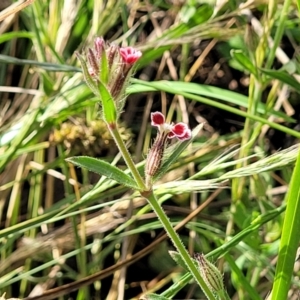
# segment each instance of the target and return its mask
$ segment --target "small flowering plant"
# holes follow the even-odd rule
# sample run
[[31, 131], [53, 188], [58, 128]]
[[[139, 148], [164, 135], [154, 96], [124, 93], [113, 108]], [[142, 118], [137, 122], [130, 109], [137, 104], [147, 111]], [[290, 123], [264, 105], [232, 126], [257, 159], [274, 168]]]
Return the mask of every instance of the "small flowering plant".
[[76, 54], [81, 63], [84, 77], [87, 84], [95, 95], [98, 97], [103, 108], [103, 118], [109, 122], [115, 121], [119, 116], [124, 106], [125, 100], [124, 94], [133, 70], [135, 64], [141, 56], [141, 52], [132, 47], [119, 47], [114, 44], [109, 44], [105, 42], [103, 38], [97, 37], [94, 42], [94, 48], [88, 48], [85, 58], [78, 53]]
[[[83, 167], [114, 180], [119, 183], [139, 191], [140, 195], [146, 198], [160, 220], [186, 265], [188, 269], [201, 287], [205, 292], [209, 299], [215, 299], [212, 293], [201, 276], [197, 268], [171, 224], [159, 203], [153, 190], [153, 182], [157, 176], [164, 173], [170, 165], [174, 162], [202, 128], [201, 126], [196, 127], [192, 133], [186, 124], [180, 122], [176, 124], [172, 123], [167, 123], [163, 114], [159, 112], [155, 112], [151, 114], [151, 125], [158, 128], [157, 135], [153, 144], [148, 154], [145, 165], [145, 178], [143, 178], [133, 161], [123, 140], [118, 129], [118, 118], [124, 106], [125, 100], [125, 91], [132, 73], [135, 64], [141, 56], [141, 52], [131, 47], [119, 47], [113, 44], [108, 44], [101, 38], [96, 38], [94, 44], [94, 48], [88, 48], [85, 56], [76, 53], [81, 63], [83, 73], [86, 83], [99, 100], [102, 106], [102, 117], [106, 124], [108, 129], [115, 141], [131, 173], [131, 176], [118, 168], [104, 161], [89, 157], [74, 157], [66, 159], [70, 162], [78, 166]], [[164, 153], [169, 140], [175, 138], [179, 141], [169, 157], [164, 158]], [[84, 201], [86, 196], [85, 194], [80, 201]]]

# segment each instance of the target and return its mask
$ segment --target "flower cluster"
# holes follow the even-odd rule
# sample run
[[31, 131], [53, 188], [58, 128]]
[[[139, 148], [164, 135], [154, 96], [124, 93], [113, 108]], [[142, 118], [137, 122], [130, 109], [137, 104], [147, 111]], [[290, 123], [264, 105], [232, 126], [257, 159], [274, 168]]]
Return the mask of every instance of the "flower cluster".
[[166, 134], [168, 138], [172, 138], [175, 137], [182, 141], [187, 140], [191, 138], [191, 131], [188, 127], [187, 124], [181, 122], [174, 125], [173, 123], [169, 124], [165, 122], [165, 118], [163, 114], [159, 112], [153, 112], [155, 113], [151, 113], [151, 125], [157, 127], [158, 127], [160, 133]]
[[87, 53], [85, 58], [76, 53], [81, 63], [85, 79], [88, 85], [95, 95], [99, 97], [101, 101], [102, 96], [99, 90], [99, 85], [103, 85], [110, 94], [115, 103], [118, 113], [122, 111], [124, 104], [124, 93], [132, 72], [133, 66], [141, 56], [141, 52], [131, 47], [119, 47], [113, 44], [106, 43], [103, 38], [97, 37], [94, 42], [94, 48], [88, 48]]
[[168, 140], [175, 137], [181, 141], [187, 140], [191, 138], [191, 131], [185, 123], [179, 123], [175, 124], [171, 123], [171, 124], [165, 122], [165, 118], [163, 114], [159, 112], [151, 113], [151, 125], [158, 128], [158, 133], [156, 138], [148, 154], [145, 167], [146, 183], [147, 186], [150, 187], [153, 176], [155, 176], [159, 170], [161, 166], [165, 148]]

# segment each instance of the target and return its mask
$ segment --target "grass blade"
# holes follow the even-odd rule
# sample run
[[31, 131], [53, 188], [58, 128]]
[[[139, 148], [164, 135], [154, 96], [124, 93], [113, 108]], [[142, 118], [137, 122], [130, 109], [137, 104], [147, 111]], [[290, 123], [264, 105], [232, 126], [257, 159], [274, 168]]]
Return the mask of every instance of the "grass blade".
[[286, 198], [287, 206], [282, 232], [282, 235], [280, 245], [278, 261], [276, 269], [275, 277], [272, 294], [272, 300], [278, 300], [287, 299], [288, 292], [289, 290], [294, 267], [297, 249], [300, 238], [299, 232], [300, 224], [300, 187], [299, 183], [300, 173], [300, 150], [299, 152], [294, 171], [292, 177], [288, 193]]

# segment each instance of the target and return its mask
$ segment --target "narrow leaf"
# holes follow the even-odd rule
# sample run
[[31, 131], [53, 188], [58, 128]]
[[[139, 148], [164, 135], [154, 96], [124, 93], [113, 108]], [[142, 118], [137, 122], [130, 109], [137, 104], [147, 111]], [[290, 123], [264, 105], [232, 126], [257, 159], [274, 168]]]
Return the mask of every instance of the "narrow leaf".
[[230, 267], [231, 272], [235, 274], [239, 281], [239, 283], [242, 287], [243, 285], [243, 290], [246, 292], [250, 299], [255, 300], [260, 300], [262, 299], [259, 294], [253, 286], [251, 286], [251, 285], [245, 276], [242, 271], [237, 265], [235, 260], [227, 253], [226, 252], [224, 256]]
[[103, 111], [103, 117], [106, 122], [110, 124], [115, 123], [116, 119], [116, 109], [114, 101], [112, 97], [107, 89], [104, 85], [100, 83], [99, 86], [99, 90], [101, 95]]
[[140, 298], [138, 299], [141, 300], [168, 300], [170, 299], [163, 296], [159, 296], [161, 295], [150, 293], [152, 294], [147, 294], [143, 296]]
[[293, 275], [294, 265], [296, 258], [296, 254], [300, 239], [299, 231], [300, 225], [300, 188], [299, 184], [300, 172], [300, 150], [298, 156], [290, 184], [288, 193], [286, 199], [287, 205], [280, 244], [278, 260], [276, 268], [275, 277], [272, 293], [272, 300], [287, 299], [289, 290], [290, 290], [291, 279]]
[[91, 171], [107, 177], [108, 178], [114, 180], [120, 184], [121, 184], [134, 189], [138, 189], [138, 187], [133, 179], [127, 175], [121, 170], [114, 166], [113, 166], [106, 162], [101, 160], [90, 157], [84, 156], [79, 156], [77, 157], [73, 157], [66, 159], [69, 162], [75, 165], [80, 167], [85, 168]]
[[254, 66], [252, 62], [249, 58], [249, 57], [244, 54], [243, 51], [239, 50], [231, 50], [231, 52], [230, 53], [233, 58], [245, 69], [256, 76], [257, 76], [257, 70], [255, 66]]
[[[30, 65], [35, 66], [42, 69], [53, 72], [81, 72], [81, 69], [73, 66], [60, 64], [51, 63], [43, 62], [35, 60], [21, 59], [6, 55], [4, 55], [0, 54], [0, 62], [4, 64], [8, 64], [25, 65]], [[4, 35], [3, 33], [0, 37], [0, 44], [2, 43], [1, 39]], [[15, 33], [14, 31], [13, 34]]]
[[109, 83], [108, 82], [108, 76], [109, 72], [108, 67], [108, 63], [107, 58], [106, 51], [103, 50], [102, 53], [101, 60], [101, 64], [100, 81], [103, 82], [105, 84]]
[[292, 87], [299, 93], [300, 93], [300, 83], [291, 75], [286, 72], [282, 71], [265, 69], [261, 69], [262, 72], [272, 78], [277, 79], [288, 85]]
[[190, 283], [192, 279], [192, 275], [188, 272], [186, 273], [178, 279], [174, 281], [174, 283], [167, 289], [161, 294], [169, 299], [176, 299], [175, 297], [178, 293], [180, 291], [189, 283]]
[[[228, 90], [217, 87], [201, 84], [186, 82], [182, 82], [178, 81], [174, 82], [161, 81], [151, 82], [145, 82], [141, 80], [135, 79], [130, 80], [135, 83], [131, 85], [127, 88], [127, 94], [137, 93], [160, 90], [175, 94], [181, 94], [186, 93], [213, 98], [214, 99], [222, 100], [228, 103], [243, 107], [248, 109], [248, 97], [233, 91]], [[295, 122], [295, 119], [288, 116], [284, 113], [280, 111], [276, 111], [273, 109], [266, 109], [266, 105], [263, 103], [258, 103], [257, 112], [261, 114], [273, 115], [281, 118], [288, 122]], [[200, 100], [194, 99], [198, 102]]]
[[[179, 253], [175, 251], [169, 251], [169, 253], [172, 258], [177, 264], [178, 265], [184, 269], [187, 270], [186, 264], [185, 263], [183, 259]], [[197, 264], [196, 262], [193, 258], [193, 260], [196, 266]]]

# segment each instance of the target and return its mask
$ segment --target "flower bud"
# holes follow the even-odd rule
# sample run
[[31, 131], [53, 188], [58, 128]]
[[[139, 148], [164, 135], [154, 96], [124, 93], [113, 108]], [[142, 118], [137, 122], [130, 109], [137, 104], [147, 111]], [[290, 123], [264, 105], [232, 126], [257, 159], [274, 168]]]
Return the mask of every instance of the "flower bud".
[[118, 60], [119, 62], [118, 53], [118, 46], [117, 46], [113, 44], [112, 43], [108, 49], [107, 48], [107, 52], [108, 68], [111, 69], [112, 69], [113, 64], [116, 57], [117, 62]]
[[146, 177], [148, 176], [153, 177], [158, 172], [161, 165], [164, 152], [166, 146], [167, 138], [167, 134], [165, 133], [161, 133], [163, 134], [158, 134], [154, 143], [149, 152], [147, 157], [145, 169]]
[[[113, 44], [107, 44], [103, 39], [98, 37], [94, 42], [94, 47], [87, 50], [86, 57], [80, 56], [77, 52], [76, 54], [81, 63], [85, 80], [92, 91], [102, 102], [105, 97], [112, 98], [115, 104], [118, 116], [124, 107], [125, 99], [124, 94], [130, 78], [132, 71], [134, 65], [141, 56], [141, 52], [131, 47], [119, 47]], [[104, 94], [100, 91], [107, 91]]]
[[98, 77], [99, 71], [99, 63], [95, 55], [95, 54], [91, 48], [89, 48], [88, 51], [87, 57], [89, 62], [90, 68], [89, 67], [90, 74], [94, 74], [93, 75]]
[[[131, 76], [133, 67], [136, 61], [141, 57], [142, 53], [139, 51], [131, 47], [123, 47], [119, 49], [119, 55], [121, 63], [118, 64], [119, 67], [110, 89], [112, 97], [118, 101], [122, 102], [122, 99], [124, 95], [125, 89], [128, 84], [129, 80]], [[120, 106], [120, 109], [122, 109], [124, 104], [123, 102]]]
[[151, 125], [158, 128], [158, 133], [153, 145], [150, 150], [147, 157], [146, 162], [145, 168], [146, 186], [151, 189], [152, 181], [153, 177], [159, 172], [162, 162], [164, 153], [167, 143], [168, 139], [175, 137], [182, 141], [187, 140], [191, 138], [191, 131], [186, 124], [182, 123], [178, 123], [174, 125], [173, 123], [170, 124], [165, 122], [165, 118], [163, 114], [159, 112], [154, 112], [156, 113], [151, 113]]
[[94, 44], [96, 55], [96, 57], [99, 61], [102, 57], [102, 54], [105, 49], [105, 42], [103, 38], [97, 37], [94, 42]]
[[134, 48], [132, 47], [122, 47], [124, 48], [120, 48], [120, 55], [122, 56], [123, 62], [124, 63], [128, 66], [130, 67], [131, 66], [142, 56], [142, 53]]
[[203, 254], [195, 254], [195, 258], [197, 261], [199, 265], [199, 270], [202, 277], [211, 291], [217, 294], [223, 294], [224, 291], [223, 278], [219, 270], [212, 263], [208, 261]]

